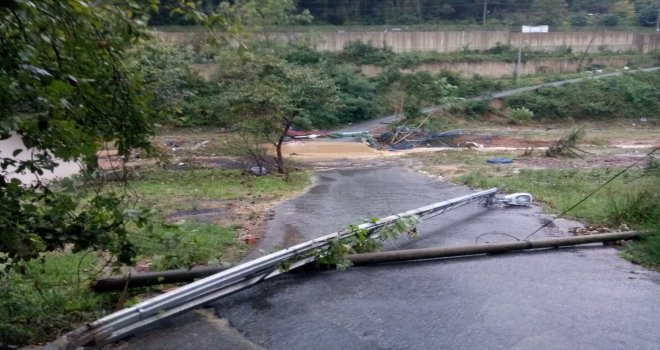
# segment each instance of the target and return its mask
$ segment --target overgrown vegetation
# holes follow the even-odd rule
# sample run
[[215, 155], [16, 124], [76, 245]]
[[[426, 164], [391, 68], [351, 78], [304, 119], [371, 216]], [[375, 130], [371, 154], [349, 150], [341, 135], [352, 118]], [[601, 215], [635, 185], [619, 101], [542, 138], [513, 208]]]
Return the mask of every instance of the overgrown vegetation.
[[610, 120], [618, 118], [645, 118], [649, 120], [658, 120], [660, 104], [660, 92], [657, 88], [660, 84], [660, 70], [648, 73], [633, 73], [618, 77], [595, 80], [586, 80], [575, 84], [565, 85], [558, 87], [546, 87], [530, 92], [505, 98], [506, 104], [512, 108], [520, 108], [524, 107], [532, 111], [536, 120], [572, 121], [583, 120]]
[[[217, 204], [229, 200], [248, 203], [269, 201], [286, 196], [303, 188], [309, 182], [306, 173], [293, 173], [287, 183], [275, 176], [247, 176], [236, 170], [201, 169], [189, 171], [168, 171], [155, 169], [145, 172], [129, 184], [139, 202], [153, 209], [153, 215], [144, 218], [148, 220], [143, 226], [128, 225], [127, 241], [131, 243], [131, 250], [139, 268], [154, 271], [205, 265], [227, 266], [233, 263], [247, 250], [245, 244], [237, 240], [237, 230], [242, 223], [225, 217], [226, 223], [220, 224], [176, 216], [166, 221], [161, 217], [183, 212], [193, 214], [198, 212], [225, 208]], [[114, 264], [116, 257], [103, 251], [87, 249], [74, 254], [68, 248], [41, 255], [39, 259], [18, 264], [11, 272], [0, 277], [0, 344], [30, 344], [51, 340], [58, 334], [78, 324], [97, 318], [138, 298], [146, 290], [134, 290], [126, 295], [120, 293], [96, 294], [89, 289], [90, 279], [119, 271]], [[146, 291], [158, 292], [158, 288]]]
[[[575, 29], [591, 26], [611, 27], [637, 25], [654, 27], [659, 4], [652, 0], [549, 0], [543, 1], [539, 0], [522, 2], [510, 0], [486, 3], [487, 14], [484, 18], [484, 2], [480, 0], [471, 0], [459, 2], [452, 0], [432, 1], [428, 0], [376, 1], [342, 1], [300, 0], [296, 2], [297, 13], [311, 15], [305, 23], [340, 25], [394, 25], [400, 29], [415, 25], [464, 27], [498, 29], [508, 29], [514, 26], [530, 24], [547, 24], [566, 29]], [[155, 25], [190, 24], [190, 20], [179, 14], [161, 10], [150, 22]], [[211, 11], [218, 6], [220, 0], [202, 0], [199, 5], [200, 10]], [[277, 1], [269, 0], [263, 7], [274, 3], [288, 5], [291, 1]]]
[[[375, 43], [358, 40], [347, 43], [342, 51], [335, 53], [327, 53], [333, 60], [342, 63], [367, 64], [385, 67], [394, 67], [402, 69], [411, 69], [427, 63], [474, 62], [517, 62], [518, 48], [500, 43], [489, 49], [480, 51], [466, 47], [459, 51], [442, 53], [433, 51], [416, 51], [395, 53], [389, 46], [380, 46]], [[525, 63], [531, 60], [549, 60], [553, 59], [562, 60], [584, 61], [587, 68], [594, 58], [614, 57], [627, 58], [632, 63], [636, 62], [643, 63], [653, 63], [652, 55], [642, 56], [635, 52], [620, 53], [603, 50], [597, 53], [574, 53], [570, 47], [561, 47], [553, 51], [533, 51], [526, 47], [521, 47], [521, 62]]]

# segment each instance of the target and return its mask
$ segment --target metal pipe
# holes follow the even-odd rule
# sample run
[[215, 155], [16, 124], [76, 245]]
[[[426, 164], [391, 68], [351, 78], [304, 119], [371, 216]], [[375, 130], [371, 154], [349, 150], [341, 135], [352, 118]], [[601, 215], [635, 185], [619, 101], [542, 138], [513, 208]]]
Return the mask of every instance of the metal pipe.
[[555, 239], [531, 241], [521, 241], [500, 243], [480, 244], [450, 247], [442, 247], [389, 251], [348, 255], [346, 258], [351, 261], [355, 265], [363, 265], [394, 262], [414, 260], [435, 259], [449, 257], [466, 256], [483, 254], [546, 248], [616, 241], [634, 238], [644, 235], [644, 233], [631, 231], [626, 232], [570, 237]]

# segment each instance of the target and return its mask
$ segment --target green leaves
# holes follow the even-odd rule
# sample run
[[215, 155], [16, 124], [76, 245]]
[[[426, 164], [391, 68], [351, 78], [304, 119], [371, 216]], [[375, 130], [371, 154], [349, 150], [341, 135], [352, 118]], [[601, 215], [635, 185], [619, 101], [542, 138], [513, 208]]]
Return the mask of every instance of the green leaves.
[[[0, 134], [3, 139], [16, 134], [30, 151], [28, 159], [19, 158], [22, 149], [12, 150], [11, 157], [2, 152], [0, 181], [0, 263], [11, 264], [37, 257], [44, 251], [58, 249], [71, 242], [75, 250], [88, 248], [105, 249], [116, 254], [123, 263], [131, 261], [131, 246], [126, 237], [126, 224], [136, 218], [134, 214], [125, 215], [124, 195], [98, 191], [90, 194], [74, 189], [66, 189], [37, 180], [31, 184], [8, 178], [14, 172], [27, 172], [40, 176], [57, 166], [57, 157], [64, 160], [94, 160], [101, 142], [116, 142], [122, 155], [127, 155], [131, 148], [149, 148], [149, 137], [152, 131], [151, 110], [147, 109], [147, 95], [140, 81], [123, 59], [125, 52], [136, 40], [145, 36], [144, 26], [137, 22], [144, 13], [141, 5], [130, 0], [127, 7], [114, 2], [89, 3], [81, 0], [62, 1], [14, 1], [12, 11], [0, 7], [0, 38], [2, 57], [0, 64]], [[99, 190], [95, 181], [89, 181], [86, 188]]]
[[[338, 270], [342, 271], [352, 266], [351, 260], [346, 259], [346, 255], [373, 252], [382, 249], [383, 242], [387, 240], [395, 240], [405, 233], [412, 237], [416, 236], [416, 226], [421, 222], [421, 218], [416, 215], [401, 218], [386, 226], [378, 229], [378, 238], [373, 238], [370, 230], [362, 228], [358, 225], [349, 225], [347, 230], [350, 235], [344, 238], [333, 240], [327, 250], [321, 250], [316, 252], [316, 261], [319, 265], [326, 266], [333, 266]], [[379, 218], [370, 218], [369, 222], [374, 223], [378, 222]]]

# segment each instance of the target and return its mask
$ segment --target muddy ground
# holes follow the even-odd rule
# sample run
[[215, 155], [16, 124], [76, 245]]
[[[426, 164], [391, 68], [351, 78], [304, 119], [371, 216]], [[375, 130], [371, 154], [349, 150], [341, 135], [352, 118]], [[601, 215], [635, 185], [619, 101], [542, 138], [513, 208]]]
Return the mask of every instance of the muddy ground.
[[[580, 158], [551, 158], [543, 156], [544, 150], [562, 136], [568, 129], [551, 127], [525, 128], [507, 126], [501, 127], [463, 129], [463, 133], [451, 139], [447, 147], [419, 147], [412, 149], [396, 151], [370, 148], [366, 141], [357, 139], [294, 139], [285, 143], [283, 152], [293, 170], [318, 170], [387, 167], [400, 167], [411, 168], [428, 175], [440, 176], [449, 180], [453, 177], [477, 169], [473, 163], [489, 156], [504, 156], [512, 158], [515, 162], [507, 168], [514, 173], [522, 169], [571, 168], [623, 168], [640, 159], [654, 146], [660, 145], [660, 131], [656, 128], [625, 126], [607, 129], [596, 126], [588, 130], [584, 142], [579, 146], [585, 151]], [[227, 134], [225, 130], [203, 131], [190, 130], [185, 132], [164, 133], [155, 138], [155, 142], [169, 157], [168, 169], [184, 171], [191, 168], [243, 169], [249, 177], [247, 170], [256, 164], [249, 158], [227, 156]], [[238, 200], [207, 203], [203, 202], [198, 210], [171, 213], [168, 218], [173, 221], [192, 219], [224, 225], [240, 224], [239, 238], [248, 243], [258, 242], [263, 236], [267, 223], [273, 216], [273, 208], [278, 202], [265, 200], [258, 203]], [[105, 153], [100, 161], [104, 169], [118, 168], [120, 161], [111, 151]], [[138, 153], [127, 164], [129, 168], [148, 166], [156, 162], [150, 159], [141, 159]], [[421, 161], [424, 157], [436, 160], [435, 162]]]

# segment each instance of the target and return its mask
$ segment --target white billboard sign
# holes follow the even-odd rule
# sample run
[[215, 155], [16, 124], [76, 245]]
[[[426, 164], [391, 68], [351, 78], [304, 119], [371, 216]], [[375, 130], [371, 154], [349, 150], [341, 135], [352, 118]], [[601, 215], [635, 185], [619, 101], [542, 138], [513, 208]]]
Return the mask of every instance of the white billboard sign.
[[522, 28], [522, 32], [525, 33], [546, 33], [550, 30], [548, 25], [534, 26], [527, 26], [523, 25]]

